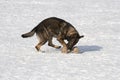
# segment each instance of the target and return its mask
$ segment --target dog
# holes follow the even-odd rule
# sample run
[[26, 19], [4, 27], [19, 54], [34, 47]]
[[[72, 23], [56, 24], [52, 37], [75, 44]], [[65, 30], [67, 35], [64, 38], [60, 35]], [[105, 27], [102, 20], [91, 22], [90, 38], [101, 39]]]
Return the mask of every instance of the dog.
[[[32, 36], [36, 33], [37, 37], [38, 35], [39, 41], [39, 43], [34, 47], [38, 50], [36, 51], [40, 51], [40, 47], [46, 43], [48, 40], [48, 45], [50, 46], [58, 49], [62, 47], [60, 46], [54, 45], [52, 42], [53, 37], [57, 38], [57, 39], [61, 44], [63, 46], [61, 51], [63, 52], [61, 53], [67, 53], [73, 50], [73, 48], [79, 40], [81, 38], [85, 36], [82, 35], [81, 37], [78, 32], [71, 24], [64, 20], [56, 17], [51, 17], [49, 18], [48, 18], [39, 23], [38, 25], [29, 32], [21, 35], [23, 38], [31, 37]], [[67, 40], [68, 42], [67, 44], [64, 40]]]

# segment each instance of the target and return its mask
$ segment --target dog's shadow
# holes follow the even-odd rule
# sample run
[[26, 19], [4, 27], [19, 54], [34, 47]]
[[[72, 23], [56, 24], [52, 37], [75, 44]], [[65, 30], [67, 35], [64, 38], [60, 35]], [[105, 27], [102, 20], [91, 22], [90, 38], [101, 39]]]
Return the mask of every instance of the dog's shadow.
[[80, 51], [80, 53], [88, 52], [95, 51], [99, 51], [103, 48], [101, 46], [93, 45], [86, 45], [84, 46], [78, 46], [78, 47]]

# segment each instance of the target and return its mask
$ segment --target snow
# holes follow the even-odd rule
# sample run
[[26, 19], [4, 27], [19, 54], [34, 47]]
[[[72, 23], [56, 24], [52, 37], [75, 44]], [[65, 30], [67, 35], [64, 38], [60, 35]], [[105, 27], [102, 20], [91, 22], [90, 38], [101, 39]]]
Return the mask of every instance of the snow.
[[[120, 49], [120, 6], [120, 1], [118, 0], [62, 0], [0, 0], [0, 80], [120, 80], [120, 53], [119, 55]], [[46, 52], [45, 53], [39, 52], [36, 51], [34, 47], [38, 42], [36, 36], [30, 37], [32, 38], [27, 38], [25, 39], [21, 38], [21, 34], [25, 33], [29, 31], [34, 27], [41, 21], [46, 18], [51, 17], [51, 16], [55, 16], [63, 19], [69, 22], [75, 26], [75, 27], [81, 35], [85, 35], [85, 38], [81, 39], [77, 45], [78, 46], [81, 53], [77, 54], [72, 53], [66, 54], [61, 53], [60, 50], [55, 49], [48, 46], [47, 45], [47, 44], [42, 47], [42, 50]], [[61, 45], [56, 40], [56, 39], [54, 39], [54, 43]]]

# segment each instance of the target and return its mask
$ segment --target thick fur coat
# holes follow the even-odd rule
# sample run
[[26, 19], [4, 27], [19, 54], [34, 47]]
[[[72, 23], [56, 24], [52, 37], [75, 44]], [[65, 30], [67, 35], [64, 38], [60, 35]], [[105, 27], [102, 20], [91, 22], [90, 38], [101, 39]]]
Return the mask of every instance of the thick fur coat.
[[[70, 52], [79, 40], [81, 38], [85, 36], [81, 35], [83, 36], [80, 36], [77, 30], [69, 23], [64, 20], [54, 17], [50, 17], [52, 18], [48, 18], [39, 23], [36, 27], [31, 30], [30, 32], [23, 34], [22, 35], [23, 38], [31, 37], [32, 36], [36, 33], [36, 34], [39, 38], [40, 41], [39, 42], [35, 47], [38, 51], [40, 51], [40, 47], [46, 43], [48, 40], [48, 45], [53, 47], [56, 48], [60, 48], [61, 46], [54, 45], [52, 42], [52, 38], [54, 37], [57, 38], [57, 39], [61, 44], [63, 46], [62, 48], [62, 52], [64, 53], [68, 53], [69, 50]], [[67, 44], [64, 40], [67, 40], [68, 42]]]

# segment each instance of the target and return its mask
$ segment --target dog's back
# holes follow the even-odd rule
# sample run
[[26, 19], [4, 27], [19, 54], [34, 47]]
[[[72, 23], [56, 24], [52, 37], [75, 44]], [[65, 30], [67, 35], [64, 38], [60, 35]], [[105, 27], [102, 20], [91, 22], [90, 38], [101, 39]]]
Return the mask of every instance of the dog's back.
[[[73, 31], [78, 33], [76, 29], [69, 23], [62, 19], [56, 18], [57, 17], [52, 17], [50, 18], [49, 18], [41, 22], [41, 24], [44, 24], [44, 26], [50, 33], [51, 34], [55, 33], [53, 34], [55, 35], [59, 35], [57, 34], [62, 33], [64, 35], [65, 35], [69, 32], [67, 31], [72, 31], [73, 29]], [[38, 27], [39, 29], [39, 26]]]

